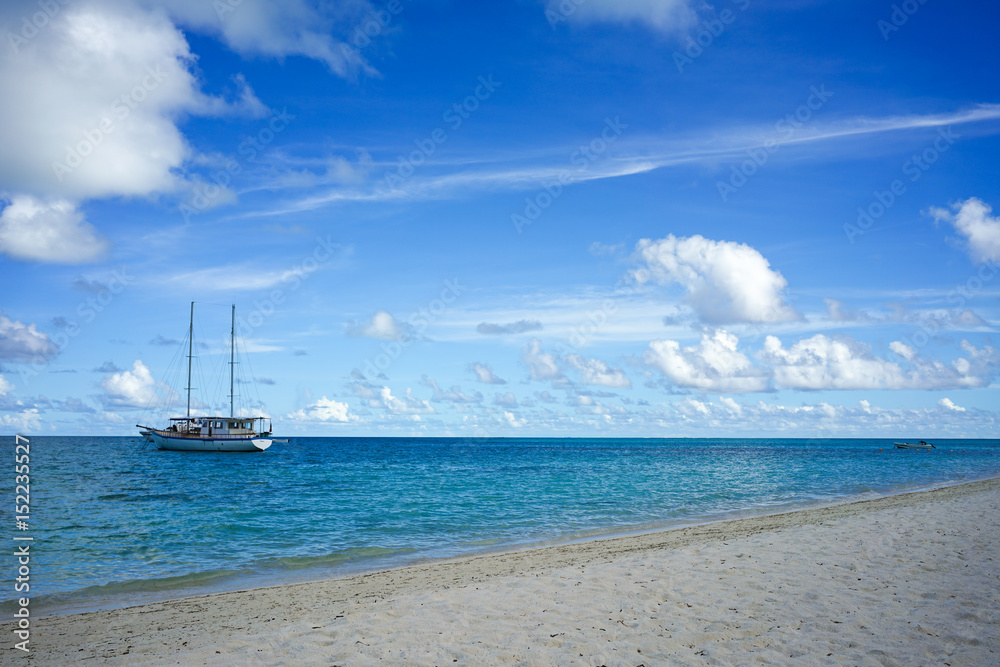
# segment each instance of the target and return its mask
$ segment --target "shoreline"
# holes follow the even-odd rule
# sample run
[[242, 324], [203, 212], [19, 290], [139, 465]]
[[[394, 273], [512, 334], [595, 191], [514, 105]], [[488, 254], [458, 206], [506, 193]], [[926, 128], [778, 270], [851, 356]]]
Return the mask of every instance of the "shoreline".
[[[655, 598], [661, 606], [678, 594], [693, 601], [705, 590], [717, 598], [752, 589], [769, 577], [792, 577], [756, 603], [773, 616], [798, 599], [781, 592], [801, 580], [824, 576], [797, 560], [836, 558], [846, 539], [860, 539], [855, 549], [842, 552], [837, 569], [886, 579], [894, 597], [907, 586], [936, 585], [933, 575], [918, 585], [909, 578], [925, 564], [928, 521], [939, 534], [956, 533], [947, 551], [965, 554], [980, 539], [1000, 538], [1000, 477], [858, 501], [651, 532], [453, 558], [317, 581], [189, 597], [117, 609], [45, 616], [33, 619], [34, 664], [61, 664], [89, 657], [99, 664], [176, 662], [181, 657], [213, 664], [232, 661], [234, 652], [253, 664], [302, 663], [336, 660], [365, 663], [384, 659], [419, 663], [502, 661], [482, 650], [505, 651], [513, 646], [522, 661], [529, 660], [513, 626], [501, 640], [490, 634], [514, 619], [518, 628], [565, 599], [572, 609], [600, 604], [612, 592], [629, 589], [629, 605], [619, 600], [601, 614], [625, 614], [630, 605], [634, 619], [621, 619], [615, 631], [624, 636], [613, 648], [636, 645], [632, 653], [656, 650], [655, 642], [627, 632], [631, 624], [662, 618], [647, 606]], [[996, 598], [1000, 595], [991, 549], [971, 563], [986, 581], [957, 589], [964, 596], [989, 595], [992, 611], [973, 604], [988, 625], [984, 639], [965, 648], [974, 651], [1000, 652]], [[765, 554], [758, 561], [762, 570], [745, 573], [739, 586], [719, 588], [718, 581], [730, 576], [725, 561], [750, 567], [754, 552]], [[624, 656], [596, 652], [606, 635], [583, 632], [573, 649], [589, 647], [591, 658], [613, 662]], [[726, 634], [729, 608], [708, 606], [707, 616], [696, 621]], [[951, 554], [929, 571], [948, 574], [944, 591], [954, 587], [949, 578], [969, 572], [952, 571]], [[915, 602], [939, 601], [944, 592], [915, 592]], [[701, 565], [719, 560], [724, 568], [705, 578]], [[422, 635], [439, 631], [450, 627], [450, 643]], [[564, 656], [565, 640], [549, 641], [556, 656]], [[376, 650], [366, 639], [372, 632], [384, 639]], [[679, 615], [706, 606], [686, 602]], [[680, 646], [686, 660], [703, 660]], [[649, 600], [637, 586], [657, 591]], [[553, 640], [561, 635], [555, 630], [539, 640]], [[459, 619], [467, 613], [474, 618], [470, 626]], [[872, 656], [855, 656], [855, 661], [872, 662]], [[884, 603], [865, 594], [866, 604]], [[561, 583], [572, 579], [575, 591]], [[9, 636], [11, 623], [0, 626]]]
[[[423, 566], [463, 559], [497, 556], [520, 552], [584, 544], [591, 542], [630, 538], [685, 529], [694, 529], [715, 524], [758, 519], [786, 514], [831, 508], [885, 499], [903, 495], [917, 494], [993, 480], [1000, 480], [1000, 475], [969, 481], [945, 481], [883, 494], [870, 491], [833, 500], [803, 500], [792, 503], [790, 507], [769, 511], [761, 508], [740, 510], [719, 518], [695, 517], [691, 520], [636, 526], [594, 529], [576, 537], [564, 536], [521, 543], [506, 543], [448, 556], [424, 555], [411, 558], [404, 556], [389, 557], [389, 562], [372, 563], [375, 567], [347, 563], [327, 570], [309, 575], [308, 569], [300, 571], [302, 576], [287, 573], [283, 576], [269, 575], [249, 570], [244, 573], [234, 572], [226, 576], [233, 577], [232, 586], [203, 587], [196, 589], [176, 587], [177, 595], [171, 595], [171, 588], [136, 592], [131, 599], [121, 593], [116, 601], [110, 594], [107, 599], [95, 594], [76, 603], [50, 604], [36, 613], [39, 618], [128, 609], [155, 604], [234, 593], [284, 587], [317, 584], [331, 580], [363, 576], [415, 566]], [[163, 582], [177, 577], [112, 583], [107, 586], [151, 582]], [[191, 573], [198, 578], [215, 575], [214, 571]], [[49, 594], [72, 599], [77, 592]], [[13, 599], [4, 601], [2, 605], [12, 605]]]

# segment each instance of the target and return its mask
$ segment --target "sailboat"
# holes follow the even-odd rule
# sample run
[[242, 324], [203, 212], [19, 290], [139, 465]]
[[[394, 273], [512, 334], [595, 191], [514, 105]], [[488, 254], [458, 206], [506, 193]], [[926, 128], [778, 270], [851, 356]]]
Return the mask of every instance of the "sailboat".
[[236, 417], [234, 409], [235, 324], [235, 305], [232, 306], [232, 321], [230, 345], [230, 413], [228, 417], [218, 416], [191, 416], [191, 366], [193, 349], [194, 302], [192, 302], [188, 341], [187, 411], [185, 417], [172, 417], [167, 428], [159, 429], [137, 424], [141, 435], [161, 450], [192, 451], [251, 452], [263, 451], [272, 445], [270, 419], [266, 417]]

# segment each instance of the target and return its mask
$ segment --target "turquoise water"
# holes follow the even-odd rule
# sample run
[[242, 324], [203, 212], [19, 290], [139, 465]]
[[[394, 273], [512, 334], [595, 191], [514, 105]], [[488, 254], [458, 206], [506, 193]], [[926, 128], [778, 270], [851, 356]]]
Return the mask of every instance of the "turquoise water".
[[[894, 450], [890, 440], [713, 439], [501, 439], [297, 438], [259, 454], [159, 452], [135, 438], [35, 437], [31, 439], [31, 513], [28, 531], [16, 531], [14, 516], [14, 438], [3, 437], [0, 453], [9, 463], [0, 515], [9, 536], [32, 536], [31, 593], [34, 609], [56, 612], [114, 606], [192, 594], [313, 579], [456, 555], [589, 538], [883, 495], [1000, 475], [1000, 444], [996, 441], [935, 441], [939, 448], [931, 452]], [[1, 565], [9, 583], [17, 576], [12, 556]], [[4, 609], [16, 595], [12, 585], [2, 584]]]

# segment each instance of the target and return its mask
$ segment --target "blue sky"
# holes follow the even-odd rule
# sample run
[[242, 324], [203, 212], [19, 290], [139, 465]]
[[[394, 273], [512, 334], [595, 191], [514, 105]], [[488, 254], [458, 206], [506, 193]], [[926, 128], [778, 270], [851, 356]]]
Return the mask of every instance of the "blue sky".
[[[191, 301], [195, 301], [199, 367], [217, 369], [235, 302], [247, 353], [240, 370], [258, 382], [239, 386], [251, 410], [271, 416], [280, 435], [994, 437], [998, 423], [1000, 198], [1000, 104], [995, 3], [786, 0], [570, 0], [331, 2], [55, 1], [4, 3], [0, 25], [0, 432], [128, 435], [185, 387], [176, 371]], [[227, 389], [195, 398], [201, 408], [223, 412]]]

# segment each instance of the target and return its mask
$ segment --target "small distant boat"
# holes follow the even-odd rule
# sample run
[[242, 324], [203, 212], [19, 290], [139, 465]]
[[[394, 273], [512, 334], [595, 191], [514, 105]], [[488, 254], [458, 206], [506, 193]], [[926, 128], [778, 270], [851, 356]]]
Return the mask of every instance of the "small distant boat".
[[905, 443], [895, 442], [895, 447], [901, 449], [913, 449], [924, 450], [935, 449], [936, 447], [932, 444], [922, 440], [917, 443]]
[[250, 452], [264, 451], [272, 444], [270, 419], [266, 417], [236, 417], [234, 411], [234, 384], [233, 369], [235, 365], [235, 305], [232, 309], [230, 377], [230, 413], [229, 417], [213, 416], [191, 416], [191, 360], [193, 356], [193, 332], [194, 302], [191, 306], [191, 322], [189, 326], [188, 347], [187, 413], [185, 417], [170, 418], [168, 427], [159, 429], [137, 424], [143, 438], [154, 443], [159, 450], [192, 451]]

